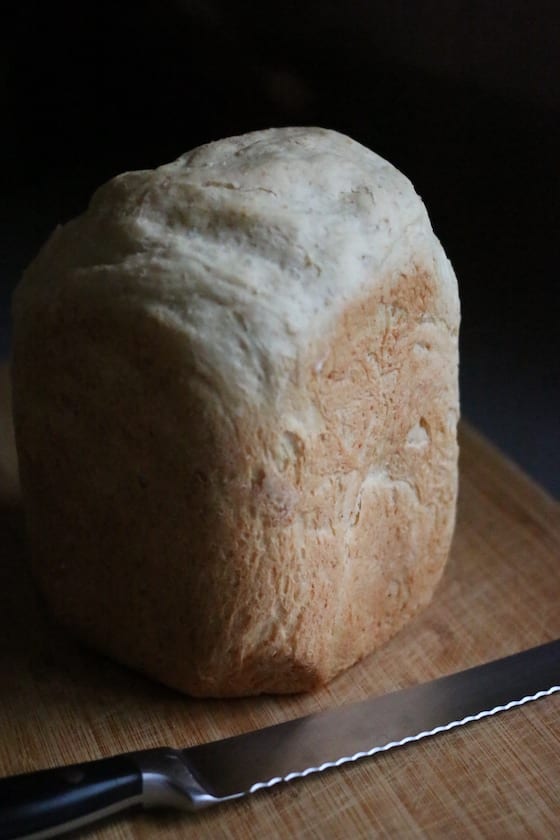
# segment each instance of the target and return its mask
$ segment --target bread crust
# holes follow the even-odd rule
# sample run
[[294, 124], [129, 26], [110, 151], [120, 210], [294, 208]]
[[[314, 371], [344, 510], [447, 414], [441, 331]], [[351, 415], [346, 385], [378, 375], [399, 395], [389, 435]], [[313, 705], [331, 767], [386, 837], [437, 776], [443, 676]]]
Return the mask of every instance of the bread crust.
[[[56, 616], [90, 645], [195, 697], [312, 690], [384, 643], [430, 600], [444, 567], [453, 531], [457, 485], [457, 338], [459, 311], [455, 277], [408, 182], [383, 161], [346, 138], [322, 130], [284, 129], [223, 141], [190, 154], [179, 168], [129, 174], [103, 188], [85, 215], [56, 234], [31, 267], [16, 296], [13, 376], [16, 434], [35, 574]], [[343, 226], [350, 241], [342, 259], [335, 258], [326, 241], [337, 225], [324, 223], [325, 206], [315, 207], [299, 241], [286, 245], [299, 217], [290, 213], [290, 182], [283, 163], [291, 155], [312, 173], [306, 199], [313, 206], [336, 176], [322, 174], [326, 157], [344, 185], [347, 149], [359, 159], [346, 186], [350, 195], [358, 182], [373, 193], [373, 204], [354, 206]], [[388, 214], [397, 222], [380, 237], [374, 226]], [[266, 193], [263, 201], [247, 205], [243, 190]], [[207, 199], [218, 182], [228, 200]], [[188, 198], [173, 192], [186, 176]], [[236, 286], [227, 273], [228, 258], [235, 263]], [[242, 178], [235, 156], [246, 158]], [[265, 151], [249, 156], [259, 142]], [[318, 147], [321, 163], [310, 160]]]

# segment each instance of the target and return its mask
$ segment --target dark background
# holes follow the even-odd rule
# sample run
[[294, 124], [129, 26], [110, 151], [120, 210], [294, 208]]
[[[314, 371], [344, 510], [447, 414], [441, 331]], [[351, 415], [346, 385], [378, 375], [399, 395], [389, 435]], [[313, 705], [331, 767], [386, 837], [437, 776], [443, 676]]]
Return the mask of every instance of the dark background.
[[0, 355], [9, 355], [9, 298], [21, 273], [55, 225], [83, 210], [94, 188], [118, 172], [162, 164], [201, 142], [272, 125], [313, 124], [341, 130], [383, 155], [409, 176], [427, 205], [435, 229], [457, 271], [463, 308], [461, 381], [463, 413], [553, 493], [560, 496], [559, 394], [560, 386], [559, 166], [560, 134], [560, 8], [557, 1], [494, 3], [489, 0], [355, 2], [303, 0], [281, 4], [184, 0], [135, 3], [21, 3], [4, 4], [0, 84], [2, 172], [6, 179], [1, 191]]

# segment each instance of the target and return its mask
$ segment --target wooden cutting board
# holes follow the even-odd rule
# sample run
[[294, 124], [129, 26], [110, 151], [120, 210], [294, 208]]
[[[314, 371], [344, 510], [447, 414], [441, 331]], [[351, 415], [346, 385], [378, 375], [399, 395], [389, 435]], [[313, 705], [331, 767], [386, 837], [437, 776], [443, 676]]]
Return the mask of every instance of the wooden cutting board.
[[[0, 776], [162, 744], [184, 746], [233, 734], [420, 682], [560, 637], [560, 506], [465, 424], [461, 430], [461, 487], [457, 529], [448, 569], [431, 607], [387, 646], [315, 694], [300, 697], [202, 701], [186, 698], [81, 648], [53, 626], [36, 598], [27, 568], [9, 414], [6, 370], [0, 372]], [[427, 837], [550, 838], [560, 836], [560, 694], [369, 760], [307, 778], [197, 815], [153, 812], [126, 817], [89, 832], [87, 838], [240, 838], [380, 838]]]

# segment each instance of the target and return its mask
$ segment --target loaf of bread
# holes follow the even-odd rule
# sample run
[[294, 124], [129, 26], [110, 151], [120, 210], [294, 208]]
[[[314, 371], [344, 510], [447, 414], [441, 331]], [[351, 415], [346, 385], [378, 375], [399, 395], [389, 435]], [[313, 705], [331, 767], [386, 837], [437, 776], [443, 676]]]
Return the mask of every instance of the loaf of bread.
[[459, 303], [455, 276], [411, 183], [386, 161], [347, 137], [323, 129], [285, 128], [258, 132], [205, 145], [156, 170], [125, 173], [98, 190], [85, 214], [56, 230], [27, 271], [15, 294], [13, 372], [15, 426], [34, 574], [55, 616], [90, 646], [194, 696], [227, 696], [311, 690], [382, 645], [430, 600], [445, 564], [453, 531], [457, 483], [458, 355]]

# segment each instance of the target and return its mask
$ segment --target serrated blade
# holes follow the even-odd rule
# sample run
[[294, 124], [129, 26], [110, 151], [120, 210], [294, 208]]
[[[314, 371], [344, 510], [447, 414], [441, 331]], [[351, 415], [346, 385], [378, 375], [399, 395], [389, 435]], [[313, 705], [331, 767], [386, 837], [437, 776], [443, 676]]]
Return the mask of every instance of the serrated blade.
[[560, 639], [538, 647], [423, 684], [335, 709], [318, 713], [245, 734], [185, 749], [181, 753], [190, 771], [207, 794], [220, 800], [244, 795], [275, 784], [311, 774], [419, 740], [527, 703], [560, 691]]

